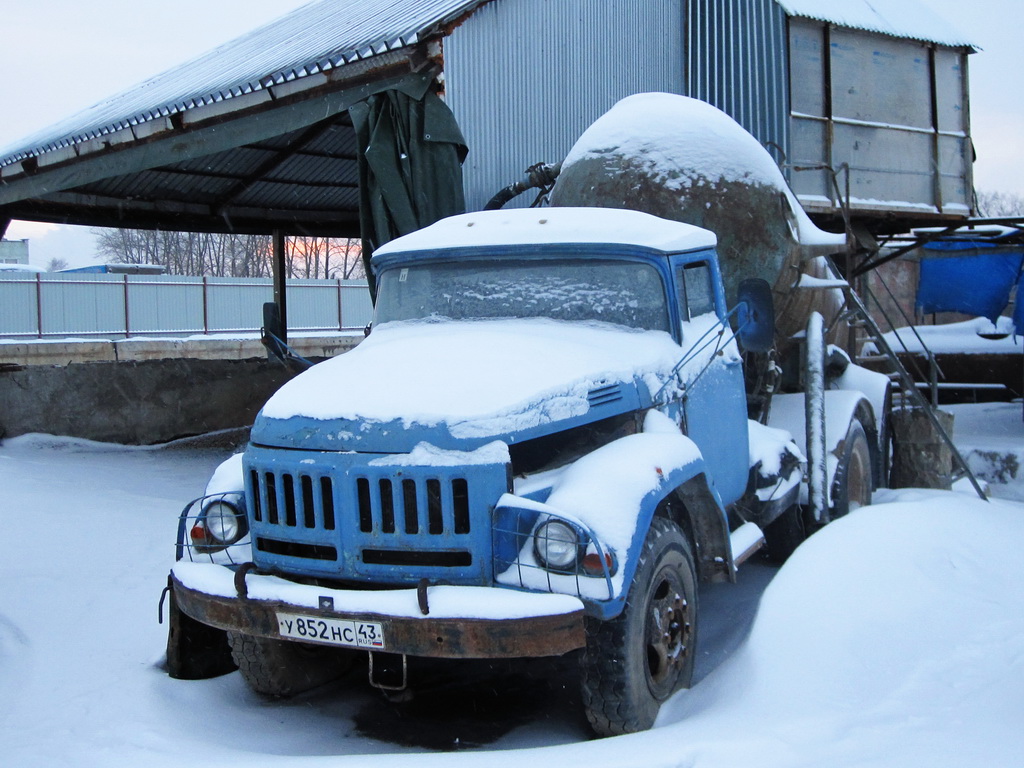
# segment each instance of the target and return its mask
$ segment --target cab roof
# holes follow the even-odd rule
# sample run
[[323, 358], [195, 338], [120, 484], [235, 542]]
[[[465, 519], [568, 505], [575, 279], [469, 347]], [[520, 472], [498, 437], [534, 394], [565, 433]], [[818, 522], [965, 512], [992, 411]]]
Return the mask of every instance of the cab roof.
[[712, 232], [692, 225], [668, 220], [632, 210], [593, 208], [533, 208], [475, 212], [451, 217], [385, 244], [374, 253], [374, 259], [402, 252], [470, 248], [485, 248], [505, 246], [585, 245], [590, 244], [615, 245], [673, 253], [713, 248], [718, 240]]

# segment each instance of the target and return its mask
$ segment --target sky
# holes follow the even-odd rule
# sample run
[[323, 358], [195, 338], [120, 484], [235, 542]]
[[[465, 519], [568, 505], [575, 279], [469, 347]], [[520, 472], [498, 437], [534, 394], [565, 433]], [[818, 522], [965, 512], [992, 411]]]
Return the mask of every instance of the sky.
[[[0, 146], [6, 146], [57, 121], [303, 5], [307, 0], [177, 0], [173, 3], [141, 3], [136, 0], [37, 0], [6, 4], [3, 40], [0, 50]], [[970, 59], [972, 133], [978, 158], [974, 168], [976, 189], [1024, 194], [1024, 142], [1020, 138], [1024, 115], [1019, 89], [1009, 80], [1024, 68], [1019, 32], [1024, 18], [1024, 7], [1019, 0], [977, 0], [968, 7], [962, 0], [920, 0], [973, 40], [981, 51]], [[62, 258], [74, 266], [94, 263], [93, 238], [81, 228], [14, 222], [5, 236], [9, 239], [30, 238], [31, 263], [44, 267], [52, 258]]]

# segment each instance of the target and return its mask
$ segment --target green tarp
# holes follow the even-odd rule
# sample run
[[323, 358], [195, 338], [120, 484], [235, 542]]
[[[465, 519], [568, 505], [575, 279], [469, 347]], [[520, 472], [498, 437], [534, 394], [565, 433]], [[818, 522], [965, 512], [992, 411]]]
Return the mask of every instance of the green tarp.
[[357, 136], [360, 189], [360, 222], [363, 241], [363, 255], [372, 295], [376, 287], [368, 263], [373, 250], [394, 238], [419, 229], [447, 216], [465, 211], [461, 164], [469, 152], [451, 109], [424, 84], [381, 92], [351, 107], [349, 111]]

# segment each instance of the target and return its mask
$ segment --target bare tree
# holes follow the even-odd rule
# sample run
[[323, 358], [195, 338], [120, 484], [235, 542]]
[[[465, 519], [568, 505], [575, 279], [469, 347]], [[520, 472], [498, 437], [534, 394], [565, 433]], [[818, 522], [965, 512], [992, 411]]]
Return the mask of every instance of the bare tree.
[[158, 263], [165, 263], [157, 258], [159, 233], [151, 231], [127, 229], [99, 229], [94, 231], [97, 238], [97, 252], [115, 262], [129, 264]]
[[361, 256], [361, 244], [360, 240], [345, 238], [301, 237], [288, 239], [287, 247], [287, 263], [290, 277], [345, 279], [359, 279], [365, 276]]
[[54, 272], [59, 271], [68, 267], [68, 262], [63, 259], [54, 257], [56, 258], [51, 258], [46, 267], [46, 272]]
[[[273, 272], [272, 240], [270, 236], [211, 233], [168, 232], [124, 229], [96, 229], [98, 253], [114, 262], [130, 264], [158, 264], [164, 266], [168, 274], [228, 277], [270, 277]], [[361, 243], [358, 239], [314, 237], [288, 238], [286, 245], [287, 277], [320, 279], [324, 278], [359, 279], [365, 276], [361, 255]]]
[[1010, 192], [986, 191], [979, 191], [976, 196], [979, 215], [988, 218], [999, 218], [1024, 216], [1024, 195]]

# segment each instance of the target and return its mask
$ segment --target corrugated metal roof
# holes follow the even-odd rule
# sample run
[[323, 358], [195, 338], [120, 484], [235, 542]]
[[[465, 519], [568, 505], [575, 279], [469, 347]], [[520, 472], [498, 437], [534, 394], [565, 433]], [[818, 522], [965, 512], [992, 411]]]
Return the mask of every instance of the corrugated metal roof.
[[0, 166], [193, 108], [223, 101], [340, 67], [346, 64], [414, 44], [437, 27], [454, 20], [487, 0], [317, 0], [188, 62], [178, 66], [0, 150]]
[[927, 5], [916, 0], [775, 0], [788, 15], [808, 18], [838, 25], [887, 35], [956, 47], [977, 47], [967, 36], [957, 30]]

